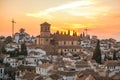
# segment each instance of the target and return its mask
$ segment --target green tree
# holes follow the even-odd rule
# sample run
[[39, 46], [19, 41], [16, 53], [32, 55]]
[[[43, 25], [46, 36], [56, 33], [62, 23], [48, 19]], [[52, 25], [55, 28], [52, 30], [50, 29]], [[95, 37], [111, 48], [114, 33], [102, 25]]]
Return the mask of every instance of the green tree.
[[25, 31], [26, 30], [22, 28], [18, 31], [20, 31], [20, 33], [24, 33]]
[[117, 60], [116, 53], [115, 49], [113, 55], [113, 60]]
[[1, 53], [5, 54], [6, 52], [5, 45], [2, 45], [1, 49]]
[[50, 42], [51, 45], [55, 45], [55, 39], [51, 39]]
[[17, 68], [7, 67], [5, 69], [5, 74], [9, 74], [8, 75], [11, 79], [9, 80], [15, 80], [15, 75], [17, 74], [15, 74], [17, 70], [18, 72], [18, 69]]
[[7, 42], [7, 44], [12, 42], [12, 38], [13, 37], [10, 36], [6, 37], [5, 42], [6, 44]]
[[27, 53], [27, 48], [25, 43], [22, 43], [21, 46], [21, 55], [25, 55], [26, 57]]
[[4, 40], [6, 38], [4, 36], [0, 36], [0, 40]]
[[100, 41], [98, 39], [97, 44], [95, 50], [93, 53], [93, 58], [97, 63], [101, 64], [102, 63], [101, 60], [101, 54], [100, 45]]
[[0, 58], [0, 64], [3, 63], [3, 58]]
[[9, 51], [8, 54], [10, 54], [10, 57], [18, 57], [19, 55], [20, 54], [18, 49], [13, 50], [15, 51]]

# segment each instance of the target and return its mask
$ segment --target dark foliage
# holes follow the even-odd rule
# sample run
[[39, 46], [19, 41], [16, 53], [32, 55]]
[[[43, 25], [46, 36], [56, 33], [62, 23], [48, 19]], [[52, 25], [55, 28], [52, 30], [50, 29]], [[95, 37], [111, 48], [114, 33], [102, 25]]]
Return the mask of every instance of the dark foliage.
[[21, 53], [19, 54], [26, 56], [27, 54], [27, 48], [25, 43], [21, 44]]
[[93, 54], [93, 58], [97, 63], [101, 64], [102, 63], [101, 60], [101, 54], [100, 45], [100, 41], [98, 39], [97, 44], [95, 50]]

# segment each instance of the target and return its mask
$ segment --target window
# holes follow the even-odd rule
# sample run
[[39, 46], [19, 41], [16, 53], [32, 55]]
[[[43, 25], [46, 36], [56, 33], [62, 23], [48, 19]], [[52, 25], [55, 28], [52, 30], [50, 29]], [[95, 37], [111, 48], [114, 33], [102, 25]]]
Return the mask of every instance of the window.
[[76, 48], [75, 51], [76, 53]]
[[66, 52], [66, 48], [64, 51]]
[[73, 46], [73, 41], [71, 43]]
[[48, 39], [45, 40], [48, 41]]
[[72, 51], [73, 53], [73, 48]]
[[66, 45], [66, 42], [64, 40], [64, 45]]

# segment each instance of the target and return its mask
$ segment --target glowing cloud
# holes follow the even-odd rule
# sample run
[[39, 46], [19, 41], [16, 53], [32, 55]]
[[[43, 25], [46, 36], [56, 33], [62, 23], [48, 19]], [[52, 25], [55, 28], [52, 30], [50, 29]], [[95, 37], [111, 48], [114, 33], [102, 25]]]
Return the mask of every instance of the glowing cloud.
[[[79, 6], [87, 6], [93, 4], [93, 2], [89, 0], [81, 0], [83, 1], [78, 1], [72, 2], [68, 4], [66, 4], [59, 6], [50, 8], [38, 13], [29, 13], [25, 14], [28, 16], [37, 17], [45, 16], [52, 12], [56, 12], [57, 11], [67, 9], [73, 9]], [[50, 15], [49, 14], [49, 16], [50, 16]]]

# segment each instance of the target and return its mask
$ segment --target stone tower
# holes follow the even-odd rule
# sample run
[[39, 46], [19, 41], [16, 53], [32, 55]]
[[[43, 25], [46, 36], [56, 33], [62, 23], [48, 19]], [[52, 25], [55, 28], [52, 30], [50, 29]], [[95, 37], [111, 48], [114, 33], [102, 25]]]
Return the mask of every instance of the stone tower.
[[50, 43], [50, 26], [52, 25], [46, 22], [45, 22], [41, 24], [40, 25], [40, 29], [41, 27], [40, 34], [40, 45], [49, 45]]

